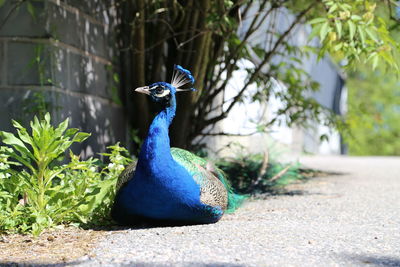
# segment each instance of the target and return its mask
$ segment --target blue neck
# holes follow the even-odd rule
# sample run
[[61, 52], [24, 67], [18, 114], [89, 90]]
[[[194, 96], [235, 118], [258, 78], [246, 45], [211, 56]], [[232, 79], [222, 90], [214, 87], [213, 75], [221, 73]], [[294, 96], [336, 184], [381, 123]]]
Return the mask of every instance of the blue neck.
[[147, 138], [145, 140], [142, 146], [138, 162], [138, 166], [145, 167], [151, 167], [159, 166], [159, 164], [151, 164], [152, 162], [157, 163], [167, 163], [168, 160], [173, 160], [170, 151], [170, 141], [168, 131], [170, 125], [175, 115], [176, 109], [176, 100], [174, 95], [172, 95], [170, 101], [169, 105], [157, 114], [150, 126]]

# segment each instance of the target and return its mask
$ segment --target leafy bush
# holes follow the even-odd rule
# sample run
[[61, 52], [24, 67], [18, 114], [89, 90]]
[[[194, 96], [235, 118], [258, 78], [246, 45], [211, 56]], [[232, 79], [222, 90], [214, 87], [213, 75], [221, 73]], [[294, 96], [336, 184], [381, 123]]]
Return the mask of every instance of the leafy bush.
[[232, 159], [220, 159], [216, 165], [226, 173], [233, 187], [240, 193], [261, 193], [274, 191], [279, 187], [286, 185], [293, 181], [306, 178], [301, 171], [299, 163], [293, 164], [285, 164], [277, 162], [273, 160], [269, 162], [265, 171], [260, 178], [260, 171], [262, 168], [264, 158], [262, 154], [253, 154], [249, 155], [239, 155]]
[[0, 132], [0, 136], [5, 146], [0, 146], [0, 231], [40, 234], [43, 229], [65, 223], [76, 223], [80, 224], [95, 223], [107, 217], [114, 194], [114, 190], [118, 175], [123, 171], [124, 166], [132, 161], [128, 156], [127, 150], [118, 144], [108, 147], [111, 151], [102, 155], [108, 157], [110, 163], [106, 164], [98, 159], [90, 158], [84, 161], [70, 151], [68, 163], [66, 152], [72, 144], [82, 142], [91, 135], [72, 128], [68, 130], [68, 118], [55, 128], [50, 124], [50, 116], [47, 112], [42, 121], [36, 118], [30, 124], [32, 130], [30, 135], [22, 125], [15, 121], [12, 122], [17, 131], [17, 135], [5, 131]]

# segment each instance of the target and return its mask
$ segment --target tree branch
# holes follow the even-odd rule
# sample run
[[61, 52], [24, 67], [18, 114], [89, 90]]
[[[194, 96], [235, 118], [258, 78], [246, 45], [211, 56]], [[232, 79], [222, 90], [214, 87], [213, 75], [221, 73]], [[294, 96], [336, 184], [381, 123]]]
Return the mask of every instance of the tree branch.
[[235, 134], [223, 132], [211, 133], [201, 133], [198, 135], [203, 136], [251, 136], [258, 133], [261, 133], [257, 131], [255, 132], [254, 132], [246, 134]]
[[[248, 86], [254, 82], [257, 76], [264, 66], [272, 57], [283, 41], [291, 32], [294, 28], [306, 14], [310, 11], [312, 7], [314, 7], [315, 3], [311, 3], [308, 7], [298, 14], [296, 18], [286, 31], [281, 35], [275, 43], [274, 47], [266, 54], [263, 60], [256, 68], [248, 80], [243, 87], [239, 92], [233, 99], [233, 100], [226, 110], [221, 113], [221, 114], [206, 120], [205, 121], [205, 125], [214, 124], [214, 123], [227, 117], [228, 114], [234, 106], [241, 98], [243, 94], [246, 90]], [[318, 2], [321, 0], [317, 0], [314, 2]]]
[[[224, 82], [219, 88], [215, 89], [213, 93], [207, 96], [207, 98], [203, 101], [206, 103], [210, 101], [224, 89], [231, 76], [235, 66], [240, 57], [239, 58], [238, 52], [244, 47], [248, 40], [254, 32], [256, 32], [272, 11], [275, 8], [270, 8], [264, 15], [259, 21], [259, 19], [259, 16], [263, 13], [261, 12], [264, 8], [268, 1], [264, 1], [260, 6], [258, 11], [256, 15], [253, 19], [245, 35], [238, 46], [230, 54], [225, 61], [225, 66], [220, 69], [216, 77], [211, 84], [210, 87], [213, 88], [213, 85], [217, 83], [220, 79], [222, 74], [227, 70], [227, 77]], [[234, 62], [232, 64], [231, 61], [233, 58]], [[256, 23], [258, 20], [259, 22], [256, 26]]]

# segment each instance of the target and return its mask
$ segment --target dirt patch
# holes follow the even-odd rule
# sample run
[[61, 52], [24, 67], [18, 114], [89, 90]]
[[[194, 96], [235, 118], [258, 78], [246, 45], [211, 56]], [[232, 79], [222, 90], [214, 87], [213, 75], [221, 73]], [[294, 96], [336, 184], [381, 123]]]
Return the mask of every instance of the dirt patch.
[[84, 256], [92, 257], [91, 252], [93, 248], [98, 242], [100, 238], [109, 234], [109, 232], [105, 231], [85, 230], [74, 227], [69, 227], [62, 229], [54, 229], [43, 232], [39, 237], [35, 237], [24, 235], [0, 235], [0, 267], [4, 264], [18, 265], [29, 264], [60, 264], [70, 262]]

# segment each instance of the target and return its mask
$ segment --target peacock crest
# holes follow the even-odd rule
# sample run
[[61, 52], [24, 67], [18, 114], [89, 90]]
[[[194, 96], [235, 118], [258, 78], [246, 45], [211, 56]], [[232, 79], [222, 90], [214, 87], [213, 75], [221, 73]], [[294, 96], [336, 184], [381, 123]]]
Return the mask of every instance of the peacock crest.
[[176, 88], [176, 91], [195, 91], [196, 89], [192, 87], [193, 88], [184, 88], [182, 87], [188, 84], [192, 86], [194, 85], [195, 81], [194, 77], [192, 76], [191, 72], [185, 69], [179, 65], [174, 65], [174, 69], [171, 84], [173, 86]]

